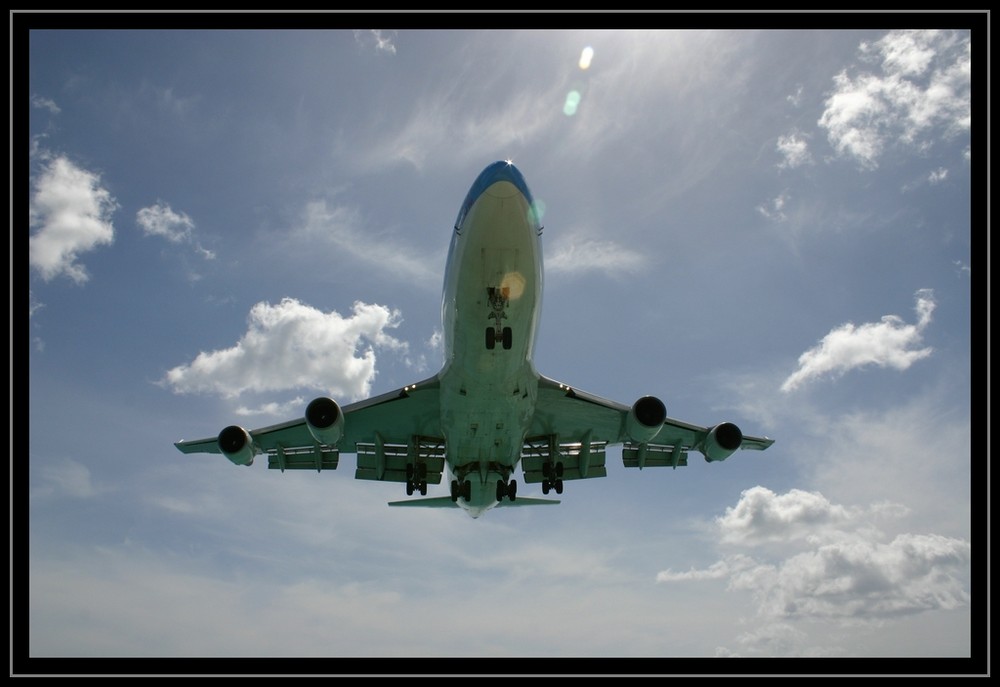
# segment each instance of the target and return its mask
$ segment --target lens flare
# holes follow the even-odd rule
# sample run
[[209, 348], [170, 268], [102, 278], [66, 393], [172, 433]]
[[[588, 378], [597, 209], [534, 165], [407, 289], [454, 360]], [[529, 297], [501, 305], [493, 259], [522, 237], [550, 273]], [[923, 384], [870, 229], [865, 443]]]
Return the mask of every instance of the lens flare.
[[592, 47], [588, 46], [583, 49], [580, 58], [579, 63], [579, 67], [582, 71], [588, 69], [591, 63], [593, 57], [594, 51]]
[[566, 116], [573, 116], [576, 112], [581, 98], [581, 94], [578, 91], [574, 90], [568, 93], [564, 104], [563, 111]]

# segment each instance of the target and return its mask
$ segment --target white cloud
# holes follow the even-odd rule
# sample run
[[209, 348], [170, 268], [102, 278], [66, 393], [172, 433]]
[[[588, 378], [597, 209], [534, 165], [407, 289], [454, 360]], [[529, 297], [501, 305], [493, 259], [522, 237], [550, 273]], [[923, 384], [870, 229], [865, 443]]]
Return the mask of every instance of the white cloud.
[[835, 89], [825, 102], [826, 108], [817, 124], [827, 130], [829, 140], [838, 153], [854, 157], [865, 168], [876, 168], [879, 157], [887, 145], [895, 140], [914, 145], [935, 126], [940, 126], [945, 136], [969, 130], [971, 123], [971, 40], [951, 32], [925, 31], [893, 31], [873, 44], [861, 44], [861, 57], [882, 58], [880, 74], [863, 73], [852, 79], [846, 69], [834, 77]]
[[215, 258], [214, 253], [202, 247], [194, 238], [195, 223], [185, 212], [175, 212], [169, 204], [159, 201], [153, 205], [140, 209], [136, 215], [136, 221], [146, 236], [160, 236], [173, 243], [185, 243], [192, 244], [197, 252], [205, 258], [210, 260]]
[[[394, 55], [396, 54], [396, 48], [391, 38], [380, 30], [376, 29], [372, 29], [367, 31], [359, 30], [354, 30], [354, 37], [356, 42], [361, 46], [373, 45], [377, 52], [385, 52]], [[395, 36], [397, 31], [390, 31], [389, 33]]]
[[839, 377], [851, 369], [872, 364], [904, 370], [918, 360], [929, 357], [932, 348], [913, 349], [921, 343], [921, 333], [931, 320], [931, 315], [936, 305], [931, 290], [923, 289], [916, 293], [918, 321], [915, 325], [906, 324], [896, 315], [885, 315], [879, 323], [866, 323], [859, 326], [847, 323], [833, 330], [822, 339], [818, 345], [799, 356], [799, 369], [787, 378], [781, 386], [781, 390], [787, 392], [793, 391], [806, 381], [829, 373]]
[[617, 276], [625, 272], [632, 272], [642, 267], [647, 260], [642, 254], [624, 247], [614, 242], [568, 237], [561, 240], [554, 249], [551, 256], [545, 258], [546, 272], [575, 274], [595, 271], [604, 272], [610, 276]]
[[41, 109], [46, 109], [53, 114], [58, 114], [62, 111], [55, 102], [49, 98], [45, 98], [36, 94], [32, 94], [30, 101], [32, 106]]
[[247, 416], [266, 415], [284, 417], [296, 414], [303, 414], [304, 411], [305, 401], [302, 397], [297, 397], [290, 401], [283, 403], [272, 402], [264, 404], [256, 408], [248, 408], [242, 405], [234, 411], [236, 415], [243, 416]]
[[31, 199], [29, 210], [30, 226], [36, 230], [29, 238], [29, 263], [47, 281], [64, 274], [78, 283], [85, 283], [89, 277], [83, 265], [76, 262], [79, 254], [113, 242], [115, 232], [110, 218], [118, 206], [109, 191], [101, 186], [99, 176], [78, 167], [64, 156], [51, 159], [35, 182], [35, 192]]
[[[720, 543], [748, 547], [757, 558], [739, 553], [730, 555], [704, 569], [678, 573], [668, 569], [657, 574], [657, 581], [672, 583], [725, 578], [731, 591], [750, 591], [756, 603], [759, 625], [797, 619], [829, 619], [846, 622], [872, 622], [925, 611], [956, 608], [968, 605], [971, 597], [966, 589], [972, 549], [968, 540], [932, 534], [903, 533], [890, 538], [872, 525], [873, 519], [885, 519], [904, 514], [898, 506], [879, 504], [866, 508], [849, 507], [829, 502], [822, 494], [795, 490], [780, 495], [760, 486], [744, 491], [738, 503], [715, 521]], [[767, 550], [760, 542], [778, 543], [778, 554], [765, 561]]]
[[344, 317], [334, 311], [326, 313], [286, 297], [277, 306], [261, 301], [250, 310], [248, 330], [236, 345], [230, 348], [199, 354], [191, 363], [173, 368], [166, 373], [163, 382], [179, 393], [213, 393], [232, 398], [246, 392], [279, 391], [298, 388], [311, 388], [339, 397], [353, 399], [367, 396], [376, 373], [375, 347], [406, 352], [407, 344], [392, 337], [385, 331], [400, 325], [400, 312], [375, 304], [355, 303], [352, 316]]
[[928, 177], [928, 181], [932, 184], [937, 184], [944, 180], [947, 176], [947, 169], [943, 168], [939, 168], [931, 172]]
[[812, 159], [808, 149], [808, 143], [795, 133], [790, 135], [779, 137], [777, 145], [778, 152], [782, 155], [783, 159], [779, 164], [779, 168], [794, 168], [809, 163]]

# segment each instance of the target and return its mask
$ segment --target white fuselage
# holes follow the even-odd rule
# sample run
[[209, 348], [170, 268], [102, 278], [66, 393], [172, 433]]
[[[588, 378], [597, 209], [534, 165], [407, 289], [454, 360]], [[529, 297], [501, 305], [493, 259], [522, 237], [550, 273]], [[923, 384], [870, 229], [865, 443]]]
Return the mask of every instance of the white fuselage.
[[475, 517], [496, 505], [496, 482], [508, 480], [520, 459], [523, 442], [534, 412], [539, 377], [531, 360], [540, 312], [542, 285], [541, 230], [530, 193], [516, 167], [501, 161], [486, 168], [474, 183], [456, 221], [446, 269], [442, 310], [445, 351], [444, 367], [439, 374], [441, 394], [441, 423], [447, 446], [447, 465], [457, 480], [471, 482], [470, 500], [458, 499], [457, 503]]

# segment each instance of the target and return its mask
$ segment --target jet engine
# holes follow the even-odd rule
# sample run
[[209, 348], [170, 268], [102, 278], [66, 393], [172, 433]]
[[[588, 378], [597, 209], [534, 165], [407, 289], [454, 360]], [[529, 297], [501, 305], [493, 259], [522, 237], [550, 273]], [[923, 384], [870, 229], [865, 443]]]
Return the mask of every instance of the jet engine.
[[708, 462], [724, 460], [741, 447], [743, 436], [738, 426], [730, 422], [724, 422], [716, 425], [709, 432], [704, 441], [702, 452]]
[[252, 465], [254, 456], [253, 442], [247, 431], [240, 426], [232, 425], [223, 429], [218, 436], [218, 445], [224, 456], [236, 465]]
[[647, 443], [654, 439], [661, 429], [666, 416], [666, 409], [662, 401], [653, 396], [644, 396], [635, 402], [629, 412], [626, 419], [626, 432], [631, 439], [638, 443]]
[[305, 417], [307, 426], [310, 433], [316, 441], [322, 444], [332, 446], [337, 444], [343, 434], [344, 424], [343, 414], [338, 404], [332, 399], [325, 397], [319, 397], [310, 402], [306, 410]]

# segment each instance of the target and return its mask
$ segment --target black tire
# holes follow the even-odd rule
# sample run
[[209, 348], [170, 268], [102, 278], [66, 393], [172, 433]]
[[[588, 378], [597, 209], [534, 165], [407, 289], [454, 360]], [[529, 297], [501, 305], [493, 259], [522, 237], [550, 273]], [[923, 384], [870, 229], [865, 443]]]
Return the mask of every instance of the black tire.
[[550, 489], [550, 482], [548, 481], [543, 481], [542, 484], [542, 488], [543, 494], [548, 494]]
[[511, 502], [516, 500], [517, 483], [515, 480], [511, 480], [507, 486], [507, 495]]
[[507, 350], [511, 349], [512, 345], [512, 331], [510, 327], [505, 327], [502, 331], [502, 343], [503, 349]]
[[471, 501], [471, 481], [467, 480], [463, 482], [463, 487], [462, 489], [463, 493], [463, 497], [467, 502]]
[[496, 501], [501, 502], [506, 494], [506, 488], [504, 482], [501, 480], [497, 480], [496, 493]]
[[425, 481], [421, 481], [420, 483], [419, 490], [422, 496], [427, 494], [427, 482]]
[[459, 495], [459, 491], [458, 484], [457, 480], [452, 480], [450, 487], [450, 494], [452, 502], [457, 502]]
[[560, 461], [555, 464], [555, 476], [558, 478], [562, 478], [564, 473], [564, 464]]
[[486, 348], [489, 350], [494, 350], [496, 342], [495, 332], [494, 328], [491, 327], [486, 329], [485, 338]]
[[408, 496], [412, 495], [414, 490], [414, 483], [411, 481], [407, 481], [406, 486], [406, 492]]
[[562, 494], [563, 492], [563, 482], [560, 478], [559, 480], [556, 480], [554, 486], [555, 486], [555, 490], [557, 494]]

